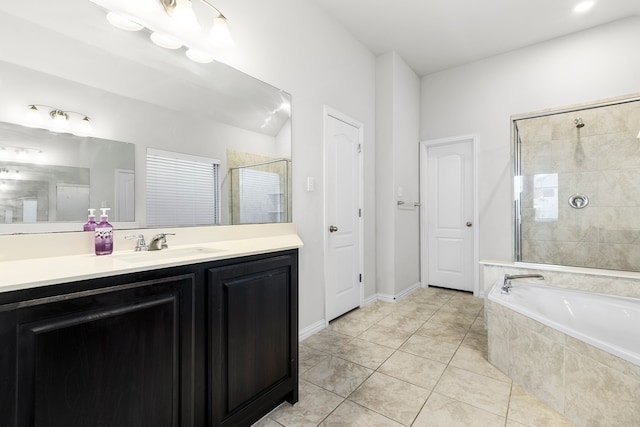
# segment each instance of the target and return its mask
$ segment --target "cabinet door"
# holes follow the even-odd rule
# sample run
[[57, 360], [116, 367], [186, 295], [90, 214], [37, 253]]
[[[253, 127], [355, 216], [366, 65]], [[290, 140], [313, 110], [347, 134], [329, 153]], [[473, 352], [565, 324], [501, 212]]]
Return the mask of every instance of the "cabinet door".
[[22, 427], [94, 427], [192, 426], [193, 342], [193, 299], [195, 282], [192, 274], [170, 278], [108, 287], [25, 302], [15, 311], [17, 356], [13, 363], [17, 371], [16, 425]]
[[297, 343], [297, 254], [293, 253], [208, 270], [212, 330], [210, 348], [212, 359], [211, 396], [213, 425], [247, 425], [255, 421], [285, 399], [293, 403], [297, 401], [298, 348]]

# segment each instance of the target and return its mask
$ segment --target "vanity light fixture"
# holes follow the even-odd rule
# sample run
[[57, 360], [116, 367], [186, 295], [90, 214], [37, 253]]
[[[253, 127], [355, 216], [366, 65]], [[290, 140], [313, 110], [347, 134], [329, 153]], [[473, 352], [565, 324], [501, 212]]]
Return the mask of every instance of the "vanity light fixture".
[[[107, 20], [116, 27], [129, 31], [138, 31], [146, 28], [150, 33], [150, 38], [153, 43], [167, 49], [178, 49], [184, 46], [187, 57], [195, 62], [204, 63], [212, 62], [219, 50], [231, 48], [235, 46], [228, 27], [228, 19], [214, 6], [206, 0], [90, 0], [94, 3], [107, 10]], [[205, 35], [200, 22], [213, 22]]]
[[[40, 104], [29, 104], [27, 110], [26, 125], [32, 127], [41, 127], [57, 133], [71, 133], [78, 136], [89, 136], [92, 132], [92, 128], [89, 117], [85, 114], [73, 111], [66, 111], [58, 108]], [[48, 116], [50, 121], [43, 120], [43, 115], [39, 108], [49, 109]], [[74, 121], [74, 116], [78, 119]]]

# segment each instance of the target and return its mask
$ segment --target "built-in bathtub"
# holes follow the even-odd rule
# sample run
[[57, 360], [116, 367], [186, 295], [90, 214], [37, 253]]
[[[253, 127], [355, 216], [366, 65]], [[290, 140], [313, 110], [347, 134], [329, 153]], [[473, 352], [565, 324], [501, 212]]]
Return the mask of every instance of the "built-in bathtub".
[[562, 414], [578, 426], [640, 426], [640, 299], [586, 292], [544, 285], [538, 281], [534, 283], [523, 280], [513, 280], [510, 294], [501, 294], [502, 280], [497, 280], [488, 294], [489, 361], [526, 389]]
[[593, 293], [541, 285], [537, 283], [525, 282], [518, 280], [512, 280], [513, 290], [507, 294], [501, 293], [501, 279], [489, 294], [489, 299], [563, 333], [640, 366], [640, 299]]

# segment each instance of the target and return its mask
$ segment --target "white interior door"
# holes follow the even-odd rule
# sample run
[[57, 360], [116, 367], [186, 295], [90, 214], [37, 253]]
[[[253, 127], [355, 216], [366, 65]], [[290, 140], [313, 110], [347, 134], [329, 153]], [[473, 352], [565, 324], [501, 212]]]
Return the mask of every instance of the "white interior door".
[[338, 114], [326, 112], [325, 117], [325, 166], [326, 188], [325, 197], [326, 205], [325, 228], [327, 247], [325, 271], [326, 307], [326, 318], [327, 322], [361, 305], [361, 232], [360, 228], [361, 212], [361, 165], [360, 161], [362, 126], [347, 119]]
[[473, 139], [468, 138], [455, 142], [427, 147], [426, 174], [426, 217], [423, 221], [423, 227], [426, 219], [427, 241], [427, 276], [429, 285], [468, 291], [474, 291], [475, 284], [474, 275], [474, 184]]
[[128, 170], [118, 169], [115, 171], [116, 181], [115, 189], [116, 193], [115, 198], [115, 205], [114, 220], [119, 221], [135, 221], [135, 174], [133, 170]]

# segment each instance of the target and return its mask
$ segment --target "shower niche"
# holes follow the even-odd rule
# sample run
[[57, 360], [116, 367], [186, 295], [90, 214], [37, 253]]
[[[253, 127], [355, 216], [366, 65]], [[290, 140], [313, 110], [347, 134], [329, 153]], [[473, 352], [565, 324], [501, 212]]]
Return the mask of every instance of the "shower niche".
[[640, 271], [640, 95], [610, 101], [512, 117], [514, 172], [514, 257], [516, 261], [560, 265], [632, 271]]

